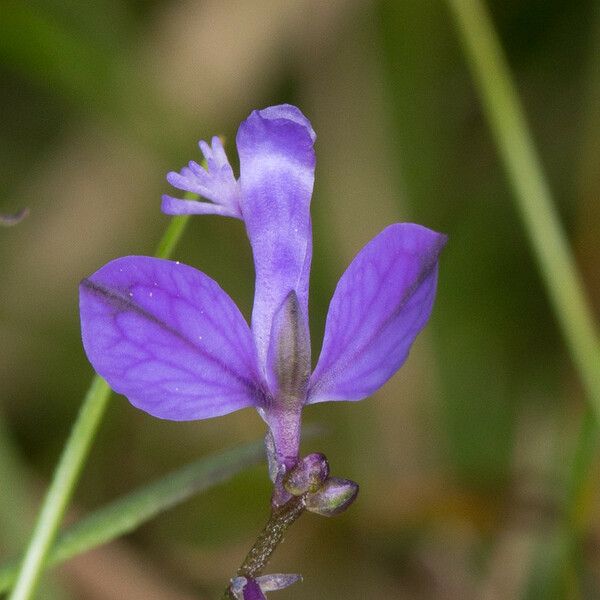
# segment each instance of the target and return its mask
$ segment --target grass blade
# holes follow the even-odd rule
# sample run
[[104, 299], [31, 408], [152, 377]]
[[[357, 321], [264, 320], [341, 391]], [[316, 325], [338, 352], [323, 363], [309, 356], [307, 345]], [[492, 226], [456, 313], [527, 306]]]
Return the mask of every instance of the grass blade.
[[[198, 460], [140, 489], [101, 508], [68, 529], [59, 537], [49, 553], [45, 562], [46, 567], [59, 564], [74, 556], [111, 541], [134, 530], [157, 515], [196, 495], [230, 479], [239, 472], [264, 460], [264, 442], [260, 441], [236, 447]], [[18, 563], [0, 567], [0, 593], [5, 592], [15, 583], [18, 572]]]
[[[9, 600], [29, 600], [34, 594], [48, 552], [53, 542], [86, 460], [92, 443], [107, 407], [111, 391], [108, 385], [100, 376], [95, 375], [81, 406], [78, 416], [65, 445], [52, 481], [44, 500], [12, 594]], [[174, 250], [189, 219], [185, 216], [172, 218], [166, 231], [157, 247], [156, 256], [160, 258], [168, 258]], [[185, 196], [192, 199], [196, 196]]]

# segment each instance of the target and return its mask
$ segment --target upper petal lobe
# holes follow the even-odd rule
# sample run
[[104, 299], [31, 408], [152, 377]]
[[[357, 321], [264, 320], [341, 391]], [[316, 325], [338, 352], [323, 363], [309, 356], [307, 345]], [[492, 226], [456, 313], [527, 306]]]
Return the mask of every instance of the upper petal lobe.
[[237, 144], [240, 160], [240, 181], [242, 214], [253, 250], [256, 274], [255, 297], [252, 318], [252, 326], [261, 365], [265, 366], [273, 316], [291, 290], [295, 291], [303, 314], [307, 314], [309, 277], [312, 248], [310, 204], [314, 180], [315, 156], [313, 146], [315, 135], [308, 121], [297, 108], [289, 105], [281, 105], [254, 112], [240, 126], [237, 137]]
[[389, 226], [362, 249], [342, 276], [337, 286], [328, 311], [322, 351], [310, 383], [309, 403], [331, 400], [359, 400], [373, 393], [391, 377], [406, 359], [412, 343], [429, 318], [432, 308], [436, 289], [438, 256], [446, 241], [446, 237], [421, 226], [407, 223]]
[[257, 374], [256, 352], [248, 325], [230, 297], [208, 276], [186, 265], [151, 257], [131, 256], [114, 260], [83, 281], [80, 287], [80, 306], [83, 342], [87, 355], [97, 372], [106, 379], [114, 390], [127, 396], [132, 404], [157, 417], [173, 420], [192, 420], [222, 415], [247, 406], [260, 405], [261, 389]]

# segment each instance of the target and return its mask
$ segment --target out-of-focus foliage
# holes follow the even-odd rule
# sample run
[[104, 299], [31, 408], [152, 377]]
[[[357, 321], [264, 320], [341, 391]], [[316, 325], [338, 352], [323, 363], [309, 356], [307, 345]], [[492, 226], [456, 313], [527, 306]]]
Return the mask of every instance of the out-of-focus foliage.
[[[27, 205], [31, 215], [16, 227], [0, 229], [0, 555], [6, 558], [23, 548], [41, 492], [45, 487], [92, 373], [80, 345], [77, 303], [78, 281], [120, 254], [150, 254], [168, 219], [159, 213], [160, 195], [169, 189], [163, 175], [197, 156], [196, 140], [222, 132], [233, 156], [236, 125], [251, 109], [287, 100], [301, 107], [317, 131], [317, 171], [313, 210], [315, 242], [311, 304], [315, 358], [318, 354], [326, 311], [337, 278], [360, 247], [391, 221], [415, 221], [447, 233], [450, 239], [441, 263], [439, 293], [433, 319], [402, 371], [370, 400], [308, 407], [305, 420], [326, 425], [324, 438], [307, 441], [305, 450], [325, 452], [336, 474], [361, 482], [361, 494], [350, 512], [329, 521], [308, 514], [295, 525], [273, 561], [273, 570], [303, 572], [305, 583], [278, 593], [277, 598], [544, 598], [545, 560], [552, 554], [564, 473], [581, 413], [583, 396], [556, 326], [446, 7], [442, 1], [172, 1], [6, 0], [0, 10], [0, 214], [10, 214]], [[594, 2], [496, 1], [489, 3], [591, 297], [600, 307], [600, 67], [600, 12]], [[269, 486], [265, 468], [258, 468], [169, 512], [123, 540], [71, 561], [40, 593], [40, 598], [160, 598], [178, 600], [216, 597], [267, 517]], [[135, 410], [120, 396], [112, 402], [76, 496], [74, 513], [84, 512], [196, 457], [263, 434], [264, 426], [253, 410], [198, 423], [163, 423]], [[253, 289], [252, 261], [240, 222], [204, 216], [193, 220], [175, 257], [214, 276], [249, 316]], [[565, 575], [562, 597], [596, 597], [599, 593], [597, 481], [592, 480], [579, 560]]]

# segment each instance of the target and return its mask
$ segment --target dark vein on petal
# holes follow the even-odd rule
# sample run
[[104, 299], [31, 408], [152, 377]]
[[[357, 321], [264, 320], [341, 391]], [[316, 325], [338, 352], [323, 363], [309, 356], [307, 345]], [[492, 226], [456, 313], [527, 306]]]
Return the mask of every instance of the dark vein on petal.
[[94, 282], [88, 278], [82, 280], [81, 284], [87, 289], [100, 296], [120, 311], [131, 311], [143, 317], [163, 330], [169, 333], [200, 354], [205, 358], [218, 366], [229, 375], [247, 387], [253, 396], [259, 397], [260, 391], [256, 383], [240, 375], [234, 371], [220, 359], [206, 352], [183, 334], [140, 306], [132, 299], [122, 295], [101, 284]]
[[[341, 351], [338, 354], [330, 363], [318, 380], [310, 389], [309, 394], [314, 393], [326, 385], [327, 382], [333, 379], [370, 346], [379, 335], [400, 315], [421, 285], [434, 273], [437, 266], [439, 252], [432, 252], [423, 263], [418, 276], [412, 284], [407, 288], [400, 301], [394, 309], [358, 346], [348, 353]], [[385, 278], [379, 277], [377, 287], [377, 294], [372, 294], [377, 297], [382, 286]], [[385, 270], [386, 275], [391, 269], [394, 261], [391, 261]]]

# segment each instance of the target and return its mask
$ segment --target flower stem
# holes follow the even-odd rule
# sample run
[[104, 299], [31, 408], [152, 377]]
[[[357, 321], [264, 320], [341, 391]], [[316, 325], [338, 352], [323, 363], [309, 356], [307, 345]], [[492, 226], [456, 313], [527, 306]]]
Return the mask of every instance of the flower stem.
[[511, 78], [507, 63], [489, 15], [482, 2], [478, 0], [447, 0], [456, 20], [466, 52], [484, 107], [485, 113], [515, 193], [515, 199], [566, 343], [587, 393], [589, 402], [598, 419], [600, 415], [600, 344], [595, 324], [574, 259], [554, 205], [549, 186], [542, 169], [515, 86]]
[[[169, 258], [172, 254], [180, 240], [186, 227], [190, 217], [190, 215], [173, 216], [165, 233], [159, 242], [154, 255], [158, 258]], [[185, 194], [183, 198], [190, 199], [197, 197], [192, 194]]]
[[35, 528], [20, 569], [19, 576], [9, 600], [28, 600], [34, 593], [48, 552], [55, 538], [56, 533], [72, 494], [91, 444], [106, 408], [110, 394], [110, 388], [102, 378], [95, 376], [85, 397], [78, 416], [65, 447], [52, 481], [43, 503]]
[[[565, 547], [570, 547], [581, 526], [581, 506], [597, 448], [600, 413], [600, 343], [596, 326], [574, 259], [554, 205], [549, 186], [542, 169], [510, 71], [488, 11], [480, 0], [447, 0], [457, 24], [467, 57], [483, 103], [485, 114], [512, 185], [517, 206], [524, 224], [563, 336], [586, 393], [588, 403], [577, 440], [577, 445], [570, 467], [566, 493], [564, 530], [571, 543], [566, 540]], [[558, 572], [564, 565], [556, 565]]]
[[284, 505], [272, 511], [271, 516], [238, 570], [238, 575], [246, 577], [255, 577], [260, 574], [268, 562], [277, 546], [282, 540], [287, 530], [301, 515], [305, 509], [304, 498], [302, 496], [293, 498]]
[[[287, 530], [301, 515], [305, 509], [304, 495], [291, 499], [282, 506], [272, 510], [269, 520], [257, 538], [237, 572], [238, 576], [254, 578], [261, 574], [276, 548], [282, 540]], [[222, 596], [222, 600], [229, 600], [233, 598], [229, 586]]]
[[[94, 438], [106, 410], [110, 394], [110, 388], [102, 378], [96, 375], [93, 379], [89, 389], [85, 396], [75, 423], [64, 448], [50, 486], [45, 497], [31, 538], [23, 560], [15, 586], [8, 600], [29, 600], [34, 594], [49, 551], [55, 539], [57, 532], [73, 493]], [[171, 220], [157, 248], [156, 256], [162, 258], [170, 256], [181, 236], [188, 217], [176, 217]]]

